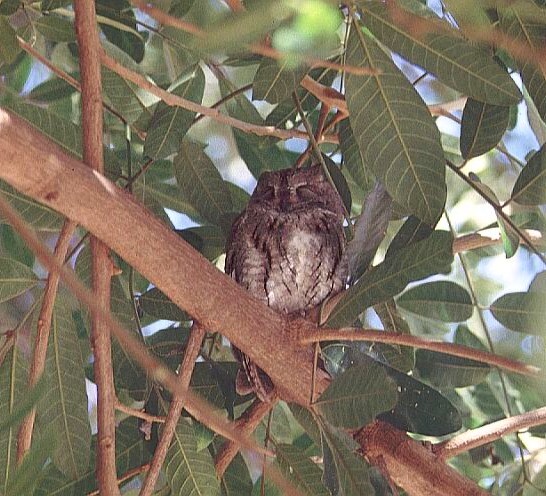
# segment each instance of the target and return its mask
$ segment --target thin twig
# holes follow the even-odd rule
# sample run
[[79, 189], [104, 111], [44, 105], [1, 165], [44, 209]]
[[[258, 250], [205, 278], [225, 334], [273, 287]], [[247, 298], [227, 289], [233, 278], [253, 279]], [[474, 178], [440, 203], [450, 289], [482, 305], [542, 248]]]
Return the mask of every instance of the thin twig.
[[178, 384], [182, 391], [173, 396], [165, 422], [162, 431], [161, 437], [154, 453], [150, 468], [140, 491], [139, 496], [150, 496], [154, 490], [158, 477], [174, 435], [178, 421], [183, 410], [187, 398], [185, 393], [188, 389], [196, 361], [199, 355], [202, 343], [206, 333], [205, 328], [194, 320], [186, 347], [178, 378]]
[[[124, 474], [118, 480], [118, 484], [122, 485], [121, 484], [142, 473], [148, 470], [150, 464], [143, 464], [128, 471]], [[101, 493], [99, 489], [87, 494], [87, 496], [97, 496]]]
[[[81, 86], [78, 80], [77, 80], [64, 71], [59, 68], [39, 52], [31, 45], [18, 36], [17, 40], [22, 49], [41, 63], [55, 75], [66, 82], [73, 87], [76, 91], [81, 92]], [[103, 107], [116, 117], [126, 125], [126, 119], [115, 109], [105, 102], [103, 102]], [[133, 127], [133, 131], [143, 140], [145, 139], [145, 133]]]
[[373, 329], [347, 328], [331, 330], [318, 330], [300, 339], [300, 344], [305, 345], [320, 341], [366, 341], [395, 344], [429, 350], [469, 359], [484, 363], [527, 376], [538, 376], [540, 368], [486, 352], [463, 346], [450, 343], [430, 341], [416, 336], [391, 333]]
[[[143, 89], [153, 94], [164, 101], [168, 105], [184, 108], [193, 112], [203, 114], [219, 122], [243, 131], [261, 136], [273, 136], [282, 139], [290, 139], [294, 138], [307, 139], [307, 133], [296, 130], [287, 130], [277, 129], [272, 126], [265, 126], [255, 125], [226, 115], [215, 109], [201, 105], [168, 92], [155, 85], [143, 76], [135, 72], [128, 69], [108, 55], [103, 51], [101, 56], [101, 60], [104, 66]], [[332, 135], [322, 137], [324, 142], [338, 143], [338, 137]]]
[[130, 407], [122, 403], [118, 400], [116, 400], [115, 405], [115, 409], [130, 416], [138, 418], [151, 423], [165, 423], [165, 417], [156, 415], [148, 414], [147, 412]]
[[537, 255], [542, 262], [546, 265], [546, 259], [544, 255], [538, 251], [524, 231], [516, 225], [510, 217], [503, 211], [501, 206], [492, 201], [486, 193], [476, 186], [476, 184], [459, 169], [454, 163], [446, 159], [446, 163], [451, 170], [465, 182], [489, 204], [503, 221], [510, 226], [523, 242], [528, 246], [531, 251]]
[[[103, 140], [103, 118], [101, 68], [99, 56], [101, 50], [96, 17], [95, 4], [86, 0], [75, 0], [74, 5], [76, 38], [78, 45], [81, 82], [83, 161], [95, 171], [104, 174]], [[97, 386], [97, 431], [96, 470], [99, 489], [101, 493], [114, 496], [120, 494], [117, 480], [115, 442], [116, 438], [115, 407], [115, 391], [113, 374], [110, 327], [100, 314], [92, 313], [91, 318], [91, 336], [94, 359], [93, 363], [95, 382]], [[97, 302], [106, 308], [110, 307], [111, 281], [113, 265], [109, 255], [109, 248], [95, 236], [91, 240], [93, 294]]]
[[[37, 324], [36, 334], [31, 364], [29, 373], [28, 382], [29, 389], [35, 386], [44, 372], [46, 359], [48, 342], [51, 326], [51, 321], [58, 288], [59, 276], [58, 272], [50, 272], [48, 276], [44, 292]], [[32, 439], [36, 410], [32, 409], [22, 422], [18, 432], [17, 447], [17, 460], [19, 464], [30, 448]], [[76, 228], [76, 224], [72, 221], [66, 220], [63, 225], [55, 246], [54, 255], [57, 260], [62, 263], [70, 245], [70, 241]]]
[[535, 410], [500, 420], [465, 432], [447, 441], [437, 444], [433, 446], [433, 452], [442, 460], [446, 460], [469, 450], [495, 441], [508, 434], [517, 432], [529, 428], [546, 424], [546, 406]]

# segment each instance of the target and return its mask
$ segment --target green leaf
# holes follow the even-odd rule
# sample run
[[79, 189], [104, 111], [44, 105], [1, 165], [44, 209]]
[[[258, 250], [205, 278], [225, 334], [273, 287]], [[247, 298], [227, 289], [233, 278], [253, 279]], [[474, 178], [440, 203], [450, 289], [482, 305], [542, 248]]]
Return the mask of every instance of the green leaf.
[[81, 158], [82, 153], [81, 128], [70, 121], [61, 117], [45, 108], [32, 104], [26, 103], [18, 97], [13, 96], [2, 102], [2, 106], [12, 111], [42, 133], [76, 157]]
[[469, 294], [462, 286], [450, 281], [435, 281], [413, 287], [401, 295], [397, 300], [398, 305], [411, 312], [430, 318], [447, 322], [458, 322], [467, 320], [472, 316], [473, 308], [472, 302]]
[[21, 294], [33, 287], [37, 284], [38, 280], [32, 270], [26, 265], [10, 258], [0, 257], [0, 302], [4, 302]]
[[[520, 241], [519, 236], [515, 230], [507, 223], [497, 210], [495, 210], [504, 250], [507, 259], [515, 255]], [[475, 188], [484, 193], [491, 203], [500, 206], [500, 203], [494, 191], [490, 187], [483, 183], [477, 175], [471, 172], [468, 177], [473, 181]]]
[[[152, 454], [151, 449], [151, 442], [144, 439], [144, 435], [140, 429], [140, 421], [133, 417], [121, 421], [116, 429], [116, 466], [118, 474], [124, 474], [133, 469], [149, 462]], [[79, 496], [90, 493], [97, 489], [97, 481], [95, 471], [95, 465], [96, 438], [94, 438], [92, 454], [89, 469], [76, 480], [69, 479], [51, 464], [45, 469], [44, 477], [33, 496]]]
[[352, 324], [361, 313], [374, 304], [385, 301], [401, 292], [408, 283], [439, 273], [448, 273], [453, 259], [452, 248], [452, 236], [446, 231], [434, 231], [430, 237], [402, 249], [394, 255], [386, 259], [380, 264], [372, 268], [361, 277], [358, 282], [347, 290], [330, 315], [326, 325], [330, 327], [341, 327]]
[[230, 464], [222, 477], [221, 484], [222, 496], [236, 496], [250, 494], [253, 486], [251, 477], [247, 466], [243, 458], [239, 452]]
[[[195, 113], [179, 107], [173, 106], [160, 102], [156, 108], [153, 116], [148, 127], [148, 132], [144, 146], [144, 155], [156, 159], [164, 158], [178, 151], [182, 139], [186, 134], [194, 121]], [[205, 77], [201, 68], [197, 65], [180, 77], [176, 85], [170, 89], [171, 93], [196, 103], [201, 103], [205, 84]]]
[[385, 257], [386, 259], [397, 254], [402, 249], [412, 244], [425, 239], [430, 236], [433, 231], [428, 225], [424, 223], [414, 216], [410, 216], [398, 231], [388, 247]]
[[545, 334], [544, 322], [546, 321], [546, 292], [516, 292], [506, 294], [498, 298], [490, 305], [490, 309], [494, 317], [505, 326], [513, 331], [544, 336]]
[[[277, 170], [290, 167], [291, 163], [287, 158], [275, 144], [276, 140], [270, 137], [255, 136], [237, 129], [232, 129], [239, 153], [251, 173], [257, 178], [266, 170]], [[230, 116], [249, 123], [262, 126], [265, 124], [264, 120], [252, 104], [244, 94], [237, 94], [225, 102], [225, 108]], [[223, 99], [234, 92], [236, 88], [227, 79], [220, 79], [219, 84], [220, 89]]]
[[177, 231], [177, 232], [182, 238], [209, 260], [214, 260], [220, 256], [225, 251], [226, 237], [222, 229], [221, 229], [216, 226], [199, 226]]
[[302, 493], [311, 496], [328, 496], [330, 494], [321, 481], [322, 471], [317, 464], [311, 461], [301, 449], [289, 444], [275, 444], [276, 460], [280, 466], [283, 473]]
[[21, 50], [17, 39], [15, 30], [11, 26], [7, 18], [3, 16], [0, 16], [0, 64], [9, 64], [13, 63]]
[[174, 158], [173, 164], [178, 186], [183, 196], [199, 213], [205, 219], [213, 224], [221, 225], [220, 221], [223, 214], [231, 210], [231, 198], [228, 188], [211, 160], [205, 153], [201, 145], [184, 139], [181, 144], [178, 154]]
[[21, 237], [18, 232], [13, 229], [9, 224], [0, 224], [0, 252], [1, 252], [7, 255], [11, 258], [20, 262], [29, 267], [33, 267], [35, 260], [35, 255], [29, 248]]
[[[513, 8], [504, 8], [500, 16], [501, 26], [504, 31], [511, 37], [522, 42], [531, 49], [540, 51], [546, 42], [546, 27], [543, 20], [539, 15], [533, 16], [526, 15], [525, 10], [535, 6], [528, 2], [524, 2]], [[543, 65], [539, 64], [531, 60], [525, 60], [518, 63], [524, 85], [535, 104], [542, 119], [546, 119], [546, 70]], [[536, 10], [539, 14], [541, 9], [536, 5]]]
[[208, 53], [212, 53], [220, 50], [223, 53], [236, 49], [240, 49], [243, 45], [261, 39], [293, 15], [295, 10], [281, 0], [263, 0], [252, 2], [243, 12], [233, 12], [225, 16], [215, 23], [211, 25], [203, 36], [194, 40], [193, 49]]
[[388, 366], [384, 366], [389, 376], [398, 386], [398, 401], [392, 411], [381, 414], [379, 418], [388, 422], [402, 430], [429, 436], [442, 436], [459, 430], [462, 426], [462, 420], [460, 414], [450, 401], [434, 389], [408, 375]]
[[537, 205], [546, 203], [546, 145], [543, 145], [529, 160], [520, 173], [514, 186], [511, 197], [515, 201], [520, 204], [527, 205]]
[[346, 75], [346, 98], [350, 116], [350, 123], [364, 161], [384, 185], [389, 195], [405, 209], [431, 225], [435, 224], [443, 211], [446, 194], [444, 157], [438, 130], [424, 102], [413, 87], [384, 51], [354, 23], [348, 39], [346, 54], [348, 65], [376, 69], [381, 73], [370, 76]]
[[396, 384], [388, 378], [384, 368], [371, 361], [366, 364], [359, 364], [349, 368], [334, 380], [315, 403], [321, 415], [333, 426], [351, 429], [360, 427], [369, 423], [380, 413], [389, 410], [395, 405], [397, 397]]
[[141, 307], [143, 311], [156, 318], [175, 321], [184, 321], [189, 320], [189, 316], [169, 299], [168, 297], [157, 288], [153, 288], [143, 293], [139, 298], [140, 307]]
[[[364, 15], [365, 24], [381, 42], [413, 63], [421, 66], [451, 87], [472, 98], [495, 105], [502, 105], [506, 106], [516, 104], [521, 100], [522, 96], [514, 82], [503, 68], [491, 58], [488, 52], [462, 38], [457, 31], [452, 30], [452, 35], [436, 33], [429, 33], [424, 36], [417, 35], [392, 20], [390, 11], [386, 5], [378, 1], [370, 2], [358, 1], [359, 5]], [[449, 31], [449, 25], [444, 22], [443, 27]], [[429, 20], [438, 22], [438, 18]]]
[[56, 15], [51, 14], [46, 16], [43, 16], [36, 20], [34, 24], [38, 32], [39, 32], [48, 40], [55, 42], [72, 42], [76, 40], [75, 31], [73, 23], [65, 17], [61, 17]]
[[39, 402], [37, 418], [41, 429], [54, 432], [57, 445], [52, 457], [55, 466], [67, 476], [74, 479], [80, 477], [88, 468], [90, 455], [91, 433], [88, 416], [84, 366], [74, 320], [72, 316], [71, 299], [68, 294], [60, 293], [55, 304], [47, 353], [45, 372], [49, 387], [48, 394]]
[[[62, 225], [63, 221], [62, 217], [50, 209], [21, 194], [6, 183], [0, 180], [0, 192], [20, 214], [27, 223], [37, 230], [49, 232], [55, 232], [59, 231]], [[0, 213], [0, 222], [7, 223], [2, 218]]]
[[496, 146], [501, 139], [508, 125], [510, 111], [510, 107], [493, 105], [469, 98], [466, 103], [463, 112], [461, 124], [460, 149], [464, 159], [469, 159], [484, 154]]
[[[28, 364], [24, 360], [21, 343], [15, 342], [4, 358], [0, 366], [0, 407], [4, 416], [10, 416], [20, 409], [28, 390], [27, 375]], [[14, 475], [16, 466], [15, 462], [16, 458], [18, 425], [13, 424], [8, 427], [0, 430], [0, 466], [3, 468], [0, 471], [0, 490], [4, 495]]]
[[[63, 79], [57, 77], [53, 77], [45, 81], [33, 88], [28, 95], [30, 99], [45, 102], [51, 102], [66, 98], [76, 92], [76, 89]], [[71, 76], [77, 79], [79, 78], [79, 74], [72, 73]]]
[[56, 439], [52, 432], [49, 431], [42, 434], [40, 438], [32, 444], [30, 451], [26, 454], [19, 466], [17, 468], [4, 494], [6, 496], [19, 496], [23, 494], [33, 494], [36, 486], [43, 476], [43, 468], [56, 444]]
[[220, 494], [220, 486], [214, 470], [214, 465], [211, 455], [207, 450], [197, 451], [195, 435], [195, 429], [184, 418], [178, 422], [171, 446], [168, 450], [164, 465], [165, 473], [173, 495], [186, 496], [203, 495], [212, 496]]
[[259, 66], [253, 81], [253, 92], [252, 96], [253, 100], [264, 100], [272, 104], [277, 104], [290, 97], [305, 75], [307, 71], [306, 66], [294, 69], [287, 59], [280, 61], [267, 58], [263, 58]]
[[30, 390], [27, 388], [24, 396], [14, 410], [12, 411], [0, 421], [0, 431], [4, 431], [13, 426], [17, 426], [30, 411], [39, 400], [43, 397], [47, 387], [45, 379], [42, 377], [36, 385]]
[[135, 14], [130, 3], [125, 0], [98, 0], [96, 3], [97, 19], [106, 38], [112, 43], [129, 55], [138, 63], [142, 61], [145, 49], [143, 36], [137, 29]]
[[472, 360], [427, 350], [416, 350], [416, 367], [419, 372], [419, 377], [431, 383], [440, 388], [458, 388], [478, 384], [484, 381], [489, 373], [490, 367], [486, 364]]
[[344, 119], [339, 123], [340, 129], [339, 134], [340, 146], [343, 156], [343, 163], [351, 177], [365, 193], [371, 190], [375, 181], [373, 174], [365, 162], [353, 132], [349, 119]]
[[[323, 448], [325, 469], [324, 482], [333, 494], [337, 494], [347, 496], [359, 496], [376, 494], [370, 482], [369, 468], [364, 459], [357, 454], [358, 445], [347, 433], [324, 422], [321, 422], [321, 431], [323, 438], [322, 444]], [[328, 477], [335, 477], [334, 482]]]
[[329, 157], [323, 154], [322, 155], [326, 166], [336, 190], [341, 198], [345, 208], [347, 212], [351, 212], [352, 203], [352, 199], [350, 190], [346, 180], [338, 164], [337, 164]]

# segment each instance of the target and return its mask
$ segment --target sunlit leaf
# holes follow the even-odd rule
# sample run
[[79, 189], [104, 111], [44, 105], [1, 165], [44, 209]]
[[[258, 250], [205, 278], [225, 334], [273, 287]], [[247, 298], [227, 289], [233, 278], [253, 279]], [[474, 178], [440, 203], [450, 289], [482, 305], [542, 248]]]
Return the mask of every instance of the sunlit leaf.
[[450, 281], [436, 281], [413, 287], [404, 293], [397, 299], [398, 305], [407, 310], [423, 316], [447, 322], [457, 322], [466, 320], [471, 317], [473, 310], [473, 306], [470, 296], [464, 288], [457, 284]]
[[264, 58], [260, 64], [253, 81], [253, 100], [265, 100], [272, 104], [276, 104], [291, 96], [291, 95], [305, 75], [307, 71], [306, 67], [295, 69], [289, 66], [288, 60], [278, 61], [268, 58]]
[[252, 491], [253, 483], [248, 468], [243, 458], [240, 453], [238, 453], [226, 470], [220, 482], [221, 484], [222, 496], [238, 496], [244, 494], [248, 494]]
[[520, 173], [513, 189], [511, 197], [518, 203], [525, 205], [537, 205], [546, 203], [546, 145], [543, 145], [529, 160]]
[[381, 48], [354, 23], [347, 44], [347, 65], [376, 69], [381, 73], [371, 76], [346, 75], [346, 96], [351, 126], [364, 161], [383, 184], [393, 200], [428, 224], [434, 225], [443, 211], [446, 194], [444, 158], [438, 130], [426, 106], [416, 91], [403, 74]]
[[339, 124], [340, 128], [339, 134], [340, 146], [343, 156], [343, 164], [347, 169], [350, 175], [357, 185], [365, 191], [369, 191], [373, 187], [375, 180], [372, 173], [367, 164], [364, 163], [362, 154], [355, 138], [349, 119], [345, 119]]
[[[447, 84], [464, 94], [481, 101], [496, 105], [510, 105], [518, 103], [522, 96], [514, 82], [506, 71], [492, 59], [488, 52], [462, 38], [457, 31], [452, 30], [450, 34], [431, 33], [421, 36], [393, 21], [389, 9], [384, 3], [376, 1], [370, 2], [360, 1], [359, 5], [364, 14], [364, 21], [367, 27], [386, 45], [412, 62], [421, 66]], [[450, 26], [446, 23], [443, 27], [447, 32]]]
[[401, 292], [409, 282], [419, 280], [434, 274], [449, 272], [453, 258], [452, 249], [452, 238], [450, 234], [444, 231], [434, 231], [429, 238], [413, 244], [401, 250], [378, 265], [370, 269], [360, 278], [358, 282], [347, 290], [330, 315], [326, 325], [330, 327], [341, 327], [345, 325], [351, 325], [360, 313], [364, 312], [368, 307], [380, 302], [385, 301]]
[[[161, 101], [156, 108], [150, 123], [144, 147], [144, 155], [156, 159], [164, 158], [178, 151], [181, 140], [186, 134], [194, 119], [196, 113], [176, 106], [170, 106]], [[175, 95], [197, 103], [201, 103], [205, 84], [205, 77], [201, 68], [196, 66], [182, 76], [171, 92]]]
[[546, 308], [546, 292], [515, 292], [506, 294], [498, 298], [490, 305], [490, 309], [496, 319], [505, 326], [514, 331], [545, 336]]
[[175, 157], [173, 163], [179, 189], [184, 198], [207, 220], [213, 224], [219, 225], [223, 214], [231, 209], [231, 197], [228, 189], [218, 171], [210, 159], [205, 153], [201, 145], [184, 139], [181, 143], [178, 153]]
[[334, 380], [315, 403], [321, 414], [328, 422], [337, 427], [350, 428], [356, 428], [368, 424], [380, 413], [392, 408], [396, 402], [397, 395], [396, 386], [388, 377], [383, 368], [379, 365], [371, 361], [367, 364], [360, 364], [349, 368]]
[[468, 159], [481, 155], [487, 152], [496, 146], [499, 142], [507, 128], [509, 118], [510, 108], [505, 106], [493, 105], [469, 98], [466, 103], [463, 112], [461, 124], [461, 128], [460, 147], [463, 158]]

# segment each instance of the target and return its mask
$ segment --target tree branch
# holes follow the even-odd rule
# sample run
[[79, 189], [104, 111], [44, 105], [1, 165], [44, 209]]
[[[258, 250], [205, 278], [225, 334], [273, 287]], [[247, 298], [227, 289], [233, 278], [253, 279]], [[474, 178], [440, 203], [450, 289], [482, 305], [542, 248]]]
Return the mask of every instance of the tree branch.
[[416, 441], [408, 437], [405, 433], [382, 421], [375, 421], [357, 432], [354, 437], [361, 447], [362, 453], [369, 462], [387, 472], [390, 479], [405, 490], [409, 496], [484, 496], [489, 494], [477, 486], [474, 482], [458, 473], [455, 469], [442, 462], [432, 452]]
[[199, 355], [203, 339], [205, 335], [205, 328], [195, 321], [191, 329], [190, 336], [185, 351], [178, 378], [179, 385], [183, 393], [178, 393], [172, 397], [168, 413], [161, 433], [161, 437], [154, 453], [150, 468], [140, 491], [139, 496], [150, 496], [154, 490], [158, 477], [174, 435], [178, 421], [183, 410], [186, 399], [186, 394], [191, 378], [195, 363]]
[[[96, 20], [95, 4], [86, 0], [76, 0], [74, 4], [76, 37], [78, 45], [82, 92], [82, 127], [83, 161], [92, 169], [104, 175], [102, 94], [101, 71], [99, 56], [101, 51]], [[111, 336], [109, 327], [101, 315], [95, 313], [91, 314], [91, 337], [94, 359], [93, 363], [95, 382], [97, 386], [97, 425], [98, 429], [96, 459], [96, 474], [100, 492], [115, 496], [120, 494], [117, 480], [115, 442], [115, 394], [111, 350]], [[91, 237], [92, 268], [92, 284], [94, 297], [98, 303], [106, 308], [110, 308], [110, 290], [113, 267], [109, 255], [108, 247], [95, 237]]]
[[[44, 372], [53, 311], [58, 288], [59, 276], [58, 272], [50, 271], [47, 280], [41, 305], [40, 313], [38, 319], [34, 346], [28, 381], [29, 389], [35, 386]], [[22, 422], [18, 432], [17, 447], [17, 462], [20, 463], [31, 445], [33, 431], [36, 412], [34, 407]], [[64, 223], [55, 247], [54, 256], [61, 265], [64, 261], [65, 257], [69, 247], [70, 241], [77, 225], [69, 220]]]
[[546, 424], [546, 406], [538, 409], [518, 415], [513, 416], [473, 429], [469, 430], [447, 441], [433, 445], [433, 451], [439, 459], [446, 460], [469, 450], [495, 441], [508, 434], [517, 432], [524, 429]]
[[[220, 332], [268, 373], [279, 390], [281, 397], [304, 406], [308, 404], [312, 381], [312, 348], [295, 346], [296, 334], [306, 329], [310, 334], [316, 327], [305, 321], [295, 324], [254, 298], [243, 288], [216, 268], [126, 192], [117, 187], [104, 177], [90, 170], [13, 113], [0, 110], [0, 152], [4, 158], [0, 177], [25, 194], [71, 218], [102, 240], [145, 277], [152, 282], [174, 302], [195, 318], [211, 332]], [[161, 366], [126, 336], [116, 331], [116, 336], [128, 346], [157, 373], [159, 378], [167, 377], [170, 388], [178, 389], [170, 379], [166, 368]], [[327, 380], [319, 378], [317, 392], [326, 389]], [[232, 301], [238, 301], [237, 311], [232, 311]], [[33, 165], [38, 162], [42, 165], [38, 168]], [[94, 302], [86, 302], [93, 308]], [[284, 367], [289, 362], [292, 368]]]
[[299, 341], [304, 344], [327, 341], [365, 341], [394, 344], [429, 350], [474, 360], [527, 376], [537, 376], [540, 371], [538, 367], [526, 364], [484, 351], [479, 350], [461, 345], [450, 343], [432, 341], [415, 336], [404, 334], [393, 333], [372, 329], [350, 328], [340, 329], [322, 329], [304, 337]]

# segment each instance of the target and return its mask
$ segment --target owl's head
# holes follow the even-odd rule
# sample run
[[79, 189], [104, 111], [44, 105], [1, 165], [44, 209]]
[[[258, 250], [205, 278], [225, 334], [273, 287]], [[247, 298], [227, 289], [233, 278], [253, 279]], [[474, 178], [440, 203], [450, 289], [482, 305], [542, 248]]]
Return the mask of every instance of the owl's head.
[[251, 198], [250, 203], [285, 213], [296, 212], [317, 208], [321, 208], [336, 214], [340, 220], [344, 218], [344, 208], [340, 196], [324, 175], [320, 164], [305, 168], [287, 169], [270, 172], [264, 172], [260, 177]]

